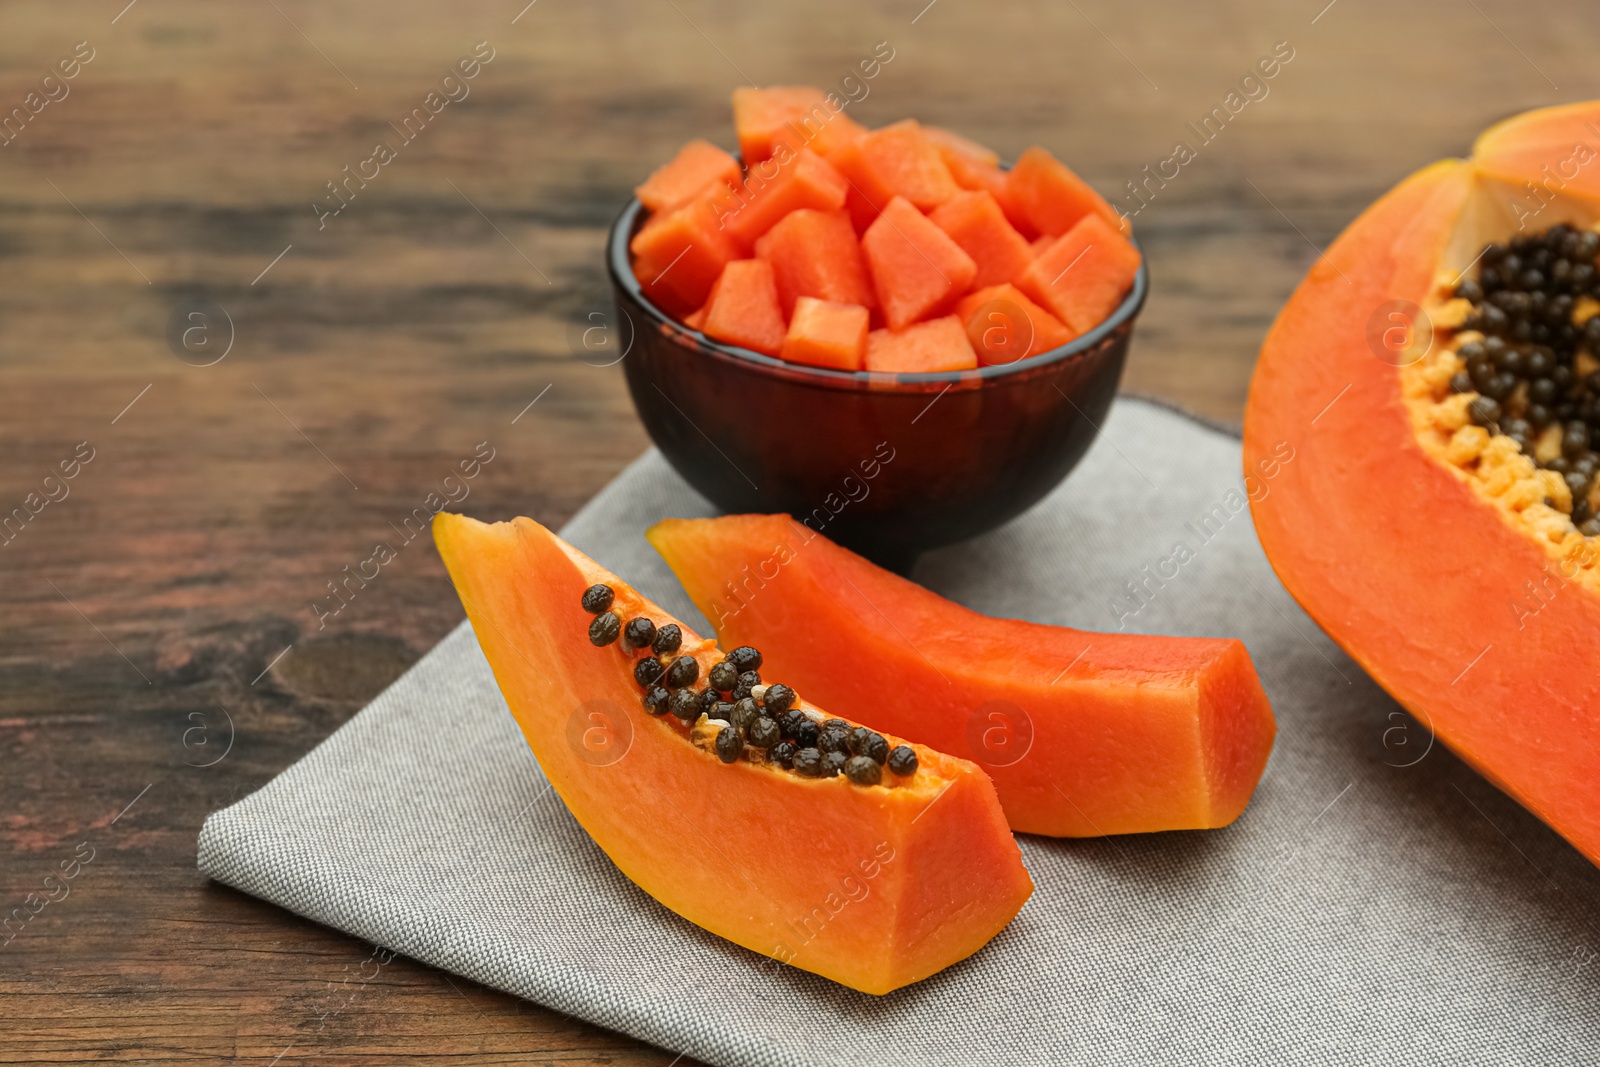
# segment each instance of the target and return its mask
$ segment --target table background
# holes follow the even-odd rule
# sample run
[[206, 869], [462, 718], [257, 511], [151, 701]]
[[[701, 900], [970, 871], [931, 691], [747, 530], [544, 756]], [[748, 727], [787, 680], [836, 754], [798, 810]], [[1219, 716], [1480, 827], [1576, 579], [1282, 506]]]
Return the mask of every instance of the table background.
[[[495, 452], [460, 507], [483, 517], [525, 514], [556, 527], [646, 445], [618, 372], [575, 358], [570, 329], [607, 300], [600, 254], [605, 228], [633, 184], [692, 135], [733, 144], [726, 97], [738, 83], [835, 83], [880, 40], [895, 52], [853, 114], [872, 125], [912, 114], [983, 139], [1011, 158], [1035, 141], [1054, 149], [1114, 199], [1282, 40], [1295, 58], [1135, 219], [1156, 287], [1140, 323], [1124, 385], [1236, 422], [1263, 331], [1319, 248], [1385, 187], [1434, 158], [1463, 152], [1483, 125], [1528, 107], [1600, 95], [1593, 13], [1579, 0], [1528, 5], [1507, 0], [1157, 3], [733, 3], [722, 0], [335, 3], [99, 0], [0, 7], [0, 114], [8, 113], [82, 40], [95, 56], [0, 154], [0, 507], [8, 513], [84, 440], [95, 452], [69, 490], [0, 550], [0, 894], [3, 910], [61, 892], [46, 876], [92, 852], [71, 883], [0, 950], [1, 1062], [437, 1062], [668, 1065], [667, 1054], [400, 958], [376, 967], [370, 947], [203, 880], [194, 867], [195, 836], [205, 814], [262, 784], [342, 723], [462, 618], [435, 552], [419, 538], [321, 630], [311, 606], [486, 439]], [[321, 230], [311, 205], [424, 97], [481, 40], [495, 53], [471, 87]], [[173, 355], [168, 322], [197, 299], [226, 308], [234, 342], [220, 363], [196, 368]]]

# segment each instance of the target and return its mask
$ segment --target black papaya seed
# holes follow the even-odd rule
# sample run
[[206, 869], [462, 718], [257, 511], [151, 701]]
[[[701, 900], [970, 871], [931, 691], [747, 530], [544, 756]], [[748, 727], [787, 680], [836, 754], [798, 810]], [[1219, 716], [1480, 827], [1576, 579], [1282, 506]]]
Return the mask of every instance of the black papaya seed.
[[699, 664], [693, 656], [679, 656], [672, 661], [666, 672], [668, 685], [675, 687], [684, 687], [692, 685], [698, 679], [699, 669]]
[[678, 651], [682, 642], [682, 629], [676, 624], [670, 623], [658, 628], [652, 643], [652, 651], [659, 656], [666, 656]]
[[918, 765], [918, 758], [915, 752], [909, 745], [899, 745], [888, 756], [888, 766], [891, 771], [898, 776], [904, 777], [912, 775], [916, 772]]
[[879, 764], [866, 756], [858, 755], [848, 759], [845, 763], [843, 770], [847, 777], [855, 784], [865, 786], [879, 784], [882, 772]]
[[652, 620], [644, 617], [636, 617], [628, 621], [624, 631], [623, 639], [626, 646], [633, 649], [645, 648], [651, 645], [655, 636], [656, 629]]
[[589, 638], [592, 644], [598, 647], [604, 647], [617, 640], [622, 628], [620, 620], [613, 612], [605, 611], [594, 618], [589, 627]]
[[738, 760], [743, 752], [744, 745], [738, 731], [731, 726], [722, 728], [717, 735], [715, 742], [716, 753], [721, 761], [726, 764], [731, 764]]

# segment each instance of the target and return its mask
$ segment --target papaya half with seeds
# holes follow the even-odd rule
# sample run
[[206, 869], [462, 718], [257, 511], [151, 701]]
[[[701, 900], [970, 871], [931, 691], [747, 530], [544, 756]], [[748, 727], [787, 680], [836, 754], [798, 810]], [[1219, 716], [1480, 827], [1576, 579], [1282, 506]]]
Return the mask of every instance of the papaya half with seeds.
[[1010, 825], [1016, 832], [1077, 837], [1226, 826], [1242, 813], [1268, 761], [1276, 722], [1248, 653], [1239, 640], [1090, 632], [978, 614], [871, 563], [784, 515], [736, 515], [712, 519], [660, 521], [647, 534], [725, 644], [750, 643], [765, 649], [773, 669], [803, 693], [876, 729], [894, 732], [980, 764], [993, 780]]
[[[548, 530], [526, 518], [491, 525], [443, 512], [433, 522], [436, 543], [507, 703], [551, 785], [586, 831], [626, 876], [666, 907], [699, 926], [758, 953], [868, 993], [881, 994], [920, 980], [976, 952], [1015, 916], [1033, 889], [988, 777], [971, 763], [870, 732], [864, 752], [892, 755], [865, 785], [842, 773], [806, 777], [735, 734], [736, 726], [696, 710], [684, 716], [644, 702], [659, 682], [702, 698], [719, 664], [761, 665], [754, 648], [730, 658]], [[807, 723], [830, 720], [775, 676], [748, 699]], [[738, 727], [755, 742], [774, 720], [759, 717]], [[663, 636], [671, 638], [634, 649], [625, 635]], [[859, 755], [876, 769], [884, 760]]]
[[[1325, 631], [1445, 745], [1600, 863], [1600, 455], [1600, 231], [1600, 102], [1530, 112], [1482, 134], [1471, 157], [1438, 162], [1409, 177], [1362, 214], [1325, 252], [1285, 306], [1264, 343], [1249, 394], [1242, 449], [1247, 476], [1274, 469], [1273, 491], [1251, 504], [1259, 539], [1283, 584]], [[1277, 470], [1272, 453], [1287, 442], [1296, 461]]]

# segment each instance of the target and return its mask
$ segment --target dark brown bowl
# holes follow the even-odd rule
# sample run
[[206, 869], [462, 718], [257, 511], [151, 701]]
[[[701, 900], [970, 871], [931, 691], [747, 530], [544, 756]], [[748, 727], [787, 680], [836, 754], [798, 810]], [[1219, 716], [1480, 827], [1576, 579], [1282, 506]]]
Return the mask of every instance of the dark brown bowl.
[[648, 433], [677, 472], [713, 503], [730, 513], [785, 513], [879, 563], [903, 572], [921, 551], [984, 533], [1023, 512], [1056, 486], [1077, 464], [1095, 437], [1116, 392], [1134, 320], [1147, 297], [1148, 275], [1143, 264], [1126, 299], [1104, 323], [1065, 346], [1014, 363], [960, 372], [897, 374], [839, 371], [791, 363], [715, 340], [676, 321], [645, 295], [631, 267], [627, 244], [643, 218], [642, 204], [633, 199], [611, 227], [607, 263], [628, 348], [622, 361], [632, 397]]

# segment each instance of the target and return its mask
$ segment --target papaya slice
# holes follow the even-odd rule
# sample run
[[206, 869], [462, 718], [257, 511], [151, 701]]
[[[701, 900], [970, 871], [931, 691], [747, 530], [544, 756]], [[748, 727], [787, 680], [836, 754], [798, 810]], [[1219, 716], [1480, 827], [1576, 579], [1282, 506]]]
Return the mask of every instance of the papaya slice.
[[868, 337], [865, 354], [865, 370], [889, 373], [951, 372], [977, 368], [978, 361], [961, 319], [954, 315], [917, 323], [898, 331], [883, 329], [873, 330]]
[[901, 329], [950, 305], [969, 289], [978, 267], [973, 259], [951, 238], [907, 200], [895, 196], [863, 235], [861, 245], [888, 328]]
[[1442, 160], [1407, 178], [1353, 221], [1302, 281], [1265, 340], [1251, 385], [1245, 421], [1244, 458], [1259, 539], [1284, 585], [1319, 625], [1434, 736], [1595, 861], [1600, 862], [1600, 685], [1594, 649], [1600, 633], [1600, 549], [1594, 444], [1600, 440], [1599, 311], [1600, 101], [1527, 113], [1487, 130], [1468, 159]]
[[792, 313], [797, 299], [802, 296], [871, 308], [877, 303], [860, 246], [848, 217], [842, 211], [826, 212], [801, 208], [784, 217], [755, 243], [756, 255], [772, 264], [782, 308], [786, 316]]
[[702, 321], [697, 327], [711, 337], [769, 355], [777, 355], [784, 342], [785, 325], [770, 264], [758, 259], [730, 261], [715, 284]]
[[836, 303], [803, 296], [797, 298], [787, 334], [782, 340], [781, 355], [785, 360], [841, 370], [854, 371], [862, 369], [869, 328], [869, 311], [858, 305]]
[[944, 162], [936, 143], [915, 120], [907, 119], [865, 134], [830, 154], [829, 159], [851, 184], [848, 206], [854, 225], [863, 232], [894, 197], [902, 197], [921, 211], [929, 211], [960, 191]]
[[1028, 243], [1008, 221], [994, 196], [986, 191], [965, 191], [952, 197], [931, 212], [929, 218], [972, 258], [978, 267], [971, 285], [982, 288], [1010, 282], [1031, 264], [1035, 257]]
[[706, 520], [664, 519], [647, 534], [723, 641], [760, 641], [772, 670], [811, 696], [868, 724], [978, 762], [991, 776], [1013, 830], [1072, 837], [1225, 826], [1242, 813], [1267, 762], [1276, 728], [1273, 715], [1245, 647], [1237, 640], [1087, 632], [977, 614], [864, 560], [785, 516], [740, 515]]
[[[866, 730], [843, 735], [881, 777], [872, 785], [847, 762], [850, 778], [822, 768], [811, 778], [772, 760], [784, 741], [758, 749], [753, 741], [778, 728], [764, 711], [736, 727], [679, 704], [703, 705], [695, 687], [642, 691], [639, 678], [665, 678], [675, 685], [694, 674], [711, 688], [735, 665], [771, 672], [752, 648], [728, 657], [545, 528], [526, 518], [491, 525], [443, 512], [434, 521], [435, 540], [503, 694], [551, 785], [595, 842], [627, 877], [674, 913], [743, 947], [867, 993], [882, 994], [924, 978], [978, 950], [1012, 919], [1033, 887], [987, 777], [971, 763]], [[809, 701], [774, 683], [758, 694], [766, 707], [782, 704], [821, 737], [842, 736]], [[890, 746], [885, 766], [871, 752]]]

